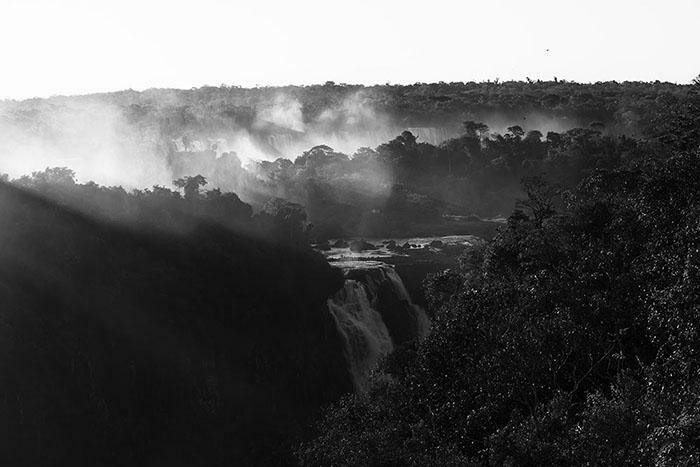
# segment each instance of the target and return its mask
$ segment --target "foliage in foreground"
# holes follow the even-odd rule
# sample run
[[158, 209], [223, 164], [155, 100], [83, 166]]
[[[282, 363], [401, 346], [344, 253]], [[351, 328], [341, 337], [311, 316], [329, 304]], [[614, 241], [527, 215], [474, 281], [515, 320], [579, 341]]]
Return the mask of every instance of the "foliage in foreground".
[[395, 353], [367, 394], [346, 397], [328, 411], [320, 426], [320, 436], [300, 448], [299, 457], [304, 465], [524, 465], [619, 464], [696, 465], [700, 460], [700, 256], [700, 153], [694, 152], [659, 161], [649, 160], [627, 168], [596, 172], [553, 203], [551, 187], [530, 180], [528, 201], [510, 217], [507, 225], [487, 247], [463, 256], [460, 270], [446, 271], [426, 281], [431, 307], [435, 311], [433, 332], [422, 345]]

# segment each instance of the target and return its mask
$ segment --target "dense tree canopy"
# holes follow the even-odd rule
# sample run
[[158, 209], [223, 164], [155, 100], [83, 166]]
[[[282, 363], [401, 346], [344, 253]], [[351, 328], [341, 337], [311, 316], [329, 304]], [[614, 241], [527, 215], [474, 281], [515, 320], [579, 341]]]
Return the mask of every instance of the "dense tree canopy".
[[700, 457], [700, 390], [698, 296], [700, 257], [697, 253], [700, 153], [696, 150], [661, 160], [647, 159], [618, 168], [596, 170], [572, 190], [563, 192], [536, 179], [526, 182], [527, 197], [495, 239], [483, 249], [472, 250], [461, 259], [462, 268], [434, 275], [426, 284], [434, 320], [432, 333], [424, 343], [398, 351], [376, 376], [369, 394], [347, 396], [329, 410], [319, 427], [319, 438], [301, 447], [300, 458], [305, 465], [621, 465], [695, 465]]
[[[246, 89], [231, 87], [111, 93], [96, 97], [118, 107], [132, 124], [161, 144], [175, 186], [128, 189], [81, 182], [70, 167], [54, 167], [16, 178], [0, 174], [0, 272], [2, 379], [0, 457], [13, 463], [146, 464], [154, 459], [177, 465], [294, 463], [309, 465], [692, 465], [700, 463], [700, 105], [698, 86], [659, 83], [526, 82], [444, 83], [367, 87], [328, 83], [322, 86]], [[343, 275], [309, 247], [309, 241], [354, 235], [399, 236], [490, 232], [502, 225], [489, 243], [477, 244], [424, 282], [424, 301], [433, 323], [430, 335], [422, 342], [402, 342], [372, 374], [367, 392], [349, 395], [352, 385], [327, 301], [343, 284]], [[262, 140], [298, 136], [301, 130], [261, 121], [261, 114], [282, 95], [300, 105], [290, 108], [301, 124], [330, 133], [345, 126], [371, 132], [368, 122], [387, 117], [403, 129], [377, 146], [346, 154], [323, 143], [294, 157], [244, 164], [236, 153], [199, 147], [193, 135], [241, 129]], [[51, 124], [42, 112], [96, 96], [0, 103], [0, 124], [10, 121], [52, 138]], [[437, 145], [420, 138], [421, 127], [453, 126], [451, 137]], [[481, 219], [506, 215], [503, 225]], [[326, 406], [316, 425], [310, 419]]]

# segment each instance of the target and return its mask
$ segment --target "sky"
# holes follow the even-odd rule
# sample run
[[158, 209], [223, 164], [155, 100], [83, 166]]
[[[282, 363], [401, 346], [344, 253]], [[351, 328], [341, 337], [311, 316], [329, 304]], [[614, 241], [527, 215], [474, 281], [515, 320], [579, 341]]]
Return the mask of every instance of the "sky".
[[527, 1], [373, 0], [336, 1], [328, 0], [230, 0], [0, 0], [0, 99], [18, 99], [157, 87], [190, 88], [205, 85], [256, 86], [334, 82], [367, 84], [525, 79], [564, 79], [582, 82], [640, 80], [688, 83], [700, 73], [697, 31], [700, 26], [700, 0], [535, 0]]

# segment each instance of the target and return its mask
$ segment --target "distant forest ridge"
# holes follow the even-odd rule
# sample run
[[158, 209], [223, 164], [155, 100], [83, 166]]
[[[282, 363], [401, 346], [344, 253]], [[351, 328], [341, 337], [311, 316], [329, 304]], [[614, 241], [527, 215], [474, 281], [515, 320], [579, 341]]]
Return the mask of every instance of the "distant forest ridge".
[[[433, 230], [439, 216], [476, 214], [486, 217], [508, 214], [521, 193], [521, 178], [547, 173], [549, 180], [570, 188], [595, 169], [616, 167], [625, 161], [694, 148], [699, 126], [694, 109], [700, 108], [700, 86], [641, 82], [581, 84], [562, 81], [544, 82], [533, 81], [364, 86], [334, 84], [261, 88], [209, 87], [187, 90], [120, 91], [114, 93], [2, 103], [0, 109], [0, 162], [3, 171], [14, 178], [50, 167], [71, 167], [82, 181], [93, 180], [102, 185], [133, 187], [171, 186], [173, 179], [199, 175], [206, 177], [209, 187], [234, 192], [258, 209], [275, 197], [303, 205], [320, 237], [354, 234], [367, 235], [406, 230], [405, 222], [416, 223], [418, 211]], [[391, 218], [397, 221], [388, 228], [385, 220]]]
[[[115, 104], [126, 109], [133, 120], [143, 120], [157, 110], [167, 112], [161, 116], [171, 119], [163, 124], [165, 131], [179, 124], [195, 126], [209, 124], [244, 124], [256, 119], [255, 110], [291, 103], [300, 107], [287, 109], [306, 124], [329, 118], [328, 109], [339, 109], [351, 113], [346, 100], [353, 98], [357, 105], [371, 106], [372, 110], [408, 125], [429, 125], [458, 124], [465, 119], [486, 121], [498, 116], [511, 125], [538, 112], [553, 118], [574, 120], [577, 126], [586, 126], [596, 120], [618, 131], [637, 129], [653, 111], [661, 106], [680, 102], [698, 91], [695, 84], [686, 85], [664, 82], [603, 82], [588, 84], [565, 81], [495, 81], [486, 82], [418, 83], [410, 85], [356, 85], [328, 82], [322, 85], [243, 88], [236, 86], [207, 86], [189, 89], [150, 89], [142, 91], [128, 90], [79, 96], [57, 96], [44, 99], [37, 98], [20, 101], [0, 101], [0, 110], [5, 118], [16, 112], [24, 112], [47, 105], [100, 101]], [[268, 115], [273, 122], [280, 115]]]

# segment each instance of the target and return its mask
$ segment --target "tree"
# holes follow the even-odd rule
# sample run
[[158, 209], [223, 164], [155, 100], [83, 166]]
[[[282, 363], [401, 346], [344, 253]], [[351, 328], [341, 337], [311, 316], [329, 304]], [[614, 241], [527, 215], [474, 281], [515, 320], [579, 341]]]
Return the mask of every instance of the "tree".
[[523, 137], [525, 133], [522, 127], [518, 125], [517, 125], [512, 126], [507, 128], [508, 133], [507, 135], [513, 138], [518, 139], [522, 138]]
[[40, 185], [71, 186], [76, 184], [76, 175], [74, 171], [66, 167], [55, 167], [51, 168], [47, 167], [45, 170], [32, 172], [31, 177], [21, 177], [20, 182], [35, 186]]
[[559, 187], [548, 182], [540, 176], [523, 178], [523, 189], [527, 195], [526, 199], [518, 201], [517, 205], [528, 210], [534, 219], [537, 225], [541, 225], [544, 220], [555, 213], [555, 206], [556, 198], [560, 195], [561, 191]]
[[200, 194], [200, 187], [206, 186], [207, 182], [205, 177], [201, 175], [194, 176], [187, 176], [173, 181], [174, 186], [183, 190], [185, 199], [189, 199], [189, 200], [197, 198]]
[[532, 130], [527, 133], [527, 134], [525, 138], [525, 141], [530, 142], [541, 142], [543, 135], [539, 130]]
[[489, 128], [486, 124], [469, 120], [462, 123], [465, 132], [465, 136], [473, 138], [480, 138], [487, 134], [489, 130]]
[[410, 148], [411, 147], [416, 145], [417, 141], [417, 140], [416, 136], [411, 133], [410, 131], [406, 130], [401, 133], [401, 135], [396, 138], [396, 140], [405, 146]]

